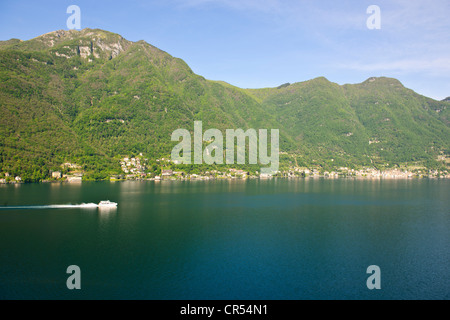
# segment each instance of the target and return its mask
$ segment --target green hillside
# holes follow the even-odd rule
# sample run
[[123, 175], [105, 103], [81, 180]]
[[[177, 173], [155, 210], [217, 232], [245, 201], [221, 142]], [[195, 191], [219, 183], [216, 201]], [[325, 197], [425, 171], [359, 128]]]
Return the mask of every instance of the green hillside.
[[313, 162], [327, 163], [333, 166], [346, 166], [350, 163], [370, 166], [383, 167], [406, 163], [424, 164], [429, 167], [437, 167], [441, 165], [436, 161], [439, 155], [448, 154], [450, 145], [448, 114], [448, 102], [441, 102], [422, 96], [403, 86], [398, 80], [389, 78], [371, 78], [360, 84], [339, 86], [322, 77], [305, 82], [273, 88], [247, 90], [268, 110], [276, 115], [279, 122], [299, 144], [301, 158], [305, 159], [306, 164]]
[[436, 101], [422, 96], [404, 87], [395, 79], [383, 78], [372, 78], [360, 84], [339, 86], [323, 78], [266, 89], [241, 89], [221, 81], [209, 81], [194, 73], [185, 62], [143, 41], [131, 42], [116, 34], [101, 30], [85, 29], [81, 31], [55, 31], [27, 41], [15, 39], [0, 42], [0, 177], [7, 173], [20, 176], [27, 181], [37, 181], [47, 178], [52, 170], [60, 170], [62, 162], [81, 164], [87, 178], [101, 179], [120, 172], [119, 159], [127, 155], [143, 153], [151, 162], [161, 157], [168, 157], [175, 143], [169, 140], [174, 129], [185, 128], [192, 131], [194, 121], [203, 120], [203, 130], [210, 128], [226, 129], [249, 128], [280, 129], [281, 160], [284, 166], [319, 166], [324, 168], [370, 166], [382, 167], [404, 164], [425, 165], [432, 169], [445, 166], [438, 158], [450, 154], [449, 101]]

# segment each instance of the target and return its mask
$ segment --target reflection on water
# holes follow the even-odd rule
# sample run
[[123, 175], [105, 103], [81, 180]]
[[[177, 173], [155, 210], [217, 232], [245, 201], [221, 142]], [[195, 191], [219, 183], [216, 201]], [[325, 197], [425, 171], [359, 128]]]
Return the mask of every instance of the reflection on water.
[[112, 213], [116, 213], [117, 211], [117, 207], [104, 207], [100, 206], [98, 207], [99, 213], [103, 214], [102, 213], [106, 215], [107, 214]]
[[[97, 213], [98, 221], [99, 231], [101, 234], [101, 236], [105, 236], [105, 232], [107, 234], [111, 232], [110, 228], [112, 223], [114, 222], [114, 219], [117, 219], [117, 207], [98, 207], [98, 215]], [[106, 241], [108, 241], [107, 237], [106, 236]]]
[[[69, 184], [42, 184], [1, 187], [0, 202], [19, 207], [63, 203], [97, 203], [104, 198], [119, 203], [117, 208], [100, 208], [93, 210], [70, 208], [31, 210], [3, 210], [0, 216], [0, 298], [74, 298], [73, 293], [65, 289], [65, 268], [72, 264], [80, 265], [83, 276], [83, 289], [76, 298], [169, 299], [361, 299], [403, 299], [450, 298], [450, 275], [447, 271], [450, 258], [450, 227], [449, 201], [450, 182], [446, 180], [374, 180], [273, 179], [269, 180], [201, 181], [151, 181]], [[369, 291], [366, 287], [366, 268], [373, 264], [379, 265], [382, 273], [382, 291]]]

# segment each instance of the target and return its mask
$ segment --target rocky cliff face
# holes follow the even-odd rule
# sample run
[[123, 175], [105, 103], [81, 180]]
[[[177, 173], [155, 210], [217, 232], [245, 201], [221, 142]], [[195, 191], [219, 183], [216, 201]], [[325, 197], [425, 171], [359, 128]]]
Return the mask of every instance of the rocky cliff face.
[[53, 54], [60, 57], [64, 57], [68, 59], [77, 55], [85, 59], [112, 59], [128, 49], [132, 42], [125, 39], [119, 35], [105, 31], [96, 29], [89, 29], [87, 28], [80, 31], [74, 30], [58, 30], [37, 37], [28, 41], [24, 42], [14, 39], [3, 41], [1, 47], [14, 49], [16, 48], [27, 51], [34, 51], [50, 49]]

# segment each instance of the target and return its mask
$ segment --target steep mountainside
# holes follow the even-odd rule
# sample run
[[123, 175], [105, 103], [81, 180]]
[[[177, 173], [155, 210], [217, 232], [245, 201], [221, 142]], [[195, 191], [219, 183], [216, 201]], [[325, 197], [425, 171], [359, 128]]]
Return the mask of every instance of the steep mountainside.
[[371, 78], [360, 84], [340, 86], [323, 78], [317, 78], [309, 81], [281, 86], [277, 88], [256, 89], [248, 90], [267, 110], [274, 114], [290, 135], [298, 141], [302, 156], [306, 158], [306, 163], [323, 160], [336, 166], [352, 163], [381, 166], [389, 166], [388, 163], [425, 163], [432, 167], [438, 165], [435, 161], [439, 155], [449, 153], [450, 141], [448, 115], [449, 103], [436, 101], [422, 96], [403, 86], [397, 79], [382, 78]]
[[185, 62], [143, 41], [131, 42], [116, 34], [101, 30], [85, 29], [81, 31], [55, 31], [27, 41], [15, 39], [0, 42], [0, 175], [7, 172], [34, 181], [48, 177], [49, 170], [57, 170], [64, 161], [81, 164], [89, 177], [102, 178], [120, 171], [118, 159], [126, 155], [142, 153], [151, 160], [169, 155], [174, 143], [169, 140], [174, 129], [183, 128], [193, 131], [193, 121], [202, 120], [204, 128], [232, 129], [239, 128], [280, 128], [282, 159], [283, 163], [322, 167], [374, 165], [383, 166], [405, 163], [424, 164], [434, 168], [441, 165], [437, 157], [450, 154], [449, 101], [436, 101], [419, 95], [403, 86], [395, 79], [383, 78], [372, 78], [360, 84], [339, 86], [323, 78], [266, 89], [240, 89], [226, 83], [207, 80], [193, 72]]

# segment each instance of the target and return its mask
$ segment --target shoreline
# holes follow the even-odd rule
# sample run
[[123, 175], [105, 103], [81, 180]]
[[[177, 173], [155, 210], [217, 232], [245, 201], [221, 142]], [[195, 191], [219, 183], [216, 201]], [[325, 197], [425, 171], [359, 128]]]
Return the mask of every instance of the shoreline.
[[88, 180], [73, 182], [65, 180], [45, 180], [37, 182], [26, 182], [22, 181], [18, 182], [17, 181], [5, 182], [0, 183], [0, 185], [12, 185], [35, 184], [60, 184], [79, 185], [85, 182], [125, 182], [130, 181], [141, 182], [146, 181], [163, 182], [172, 181], [170, 182], [183, 181], [241, 181], [254, 180], [269, 181], [275, 179], [308, 180], [312, 179], [333, 180], [389, 180], [442, 180], [450, 179], [450, 175], [444, 176], [410, 176], [408, 177], [400, 176], [393, 177], [385, 176], [335, 176], [313, 175], [311, 176], [279, 176], [265, 177], [263, 178], [255, 176], [250, 176], [245, 178], [227, 177], [211, 177], [181, 178], [166, 178], [162, 179], [148, 178], [126, 179], [115, 179], [93, 180]]

